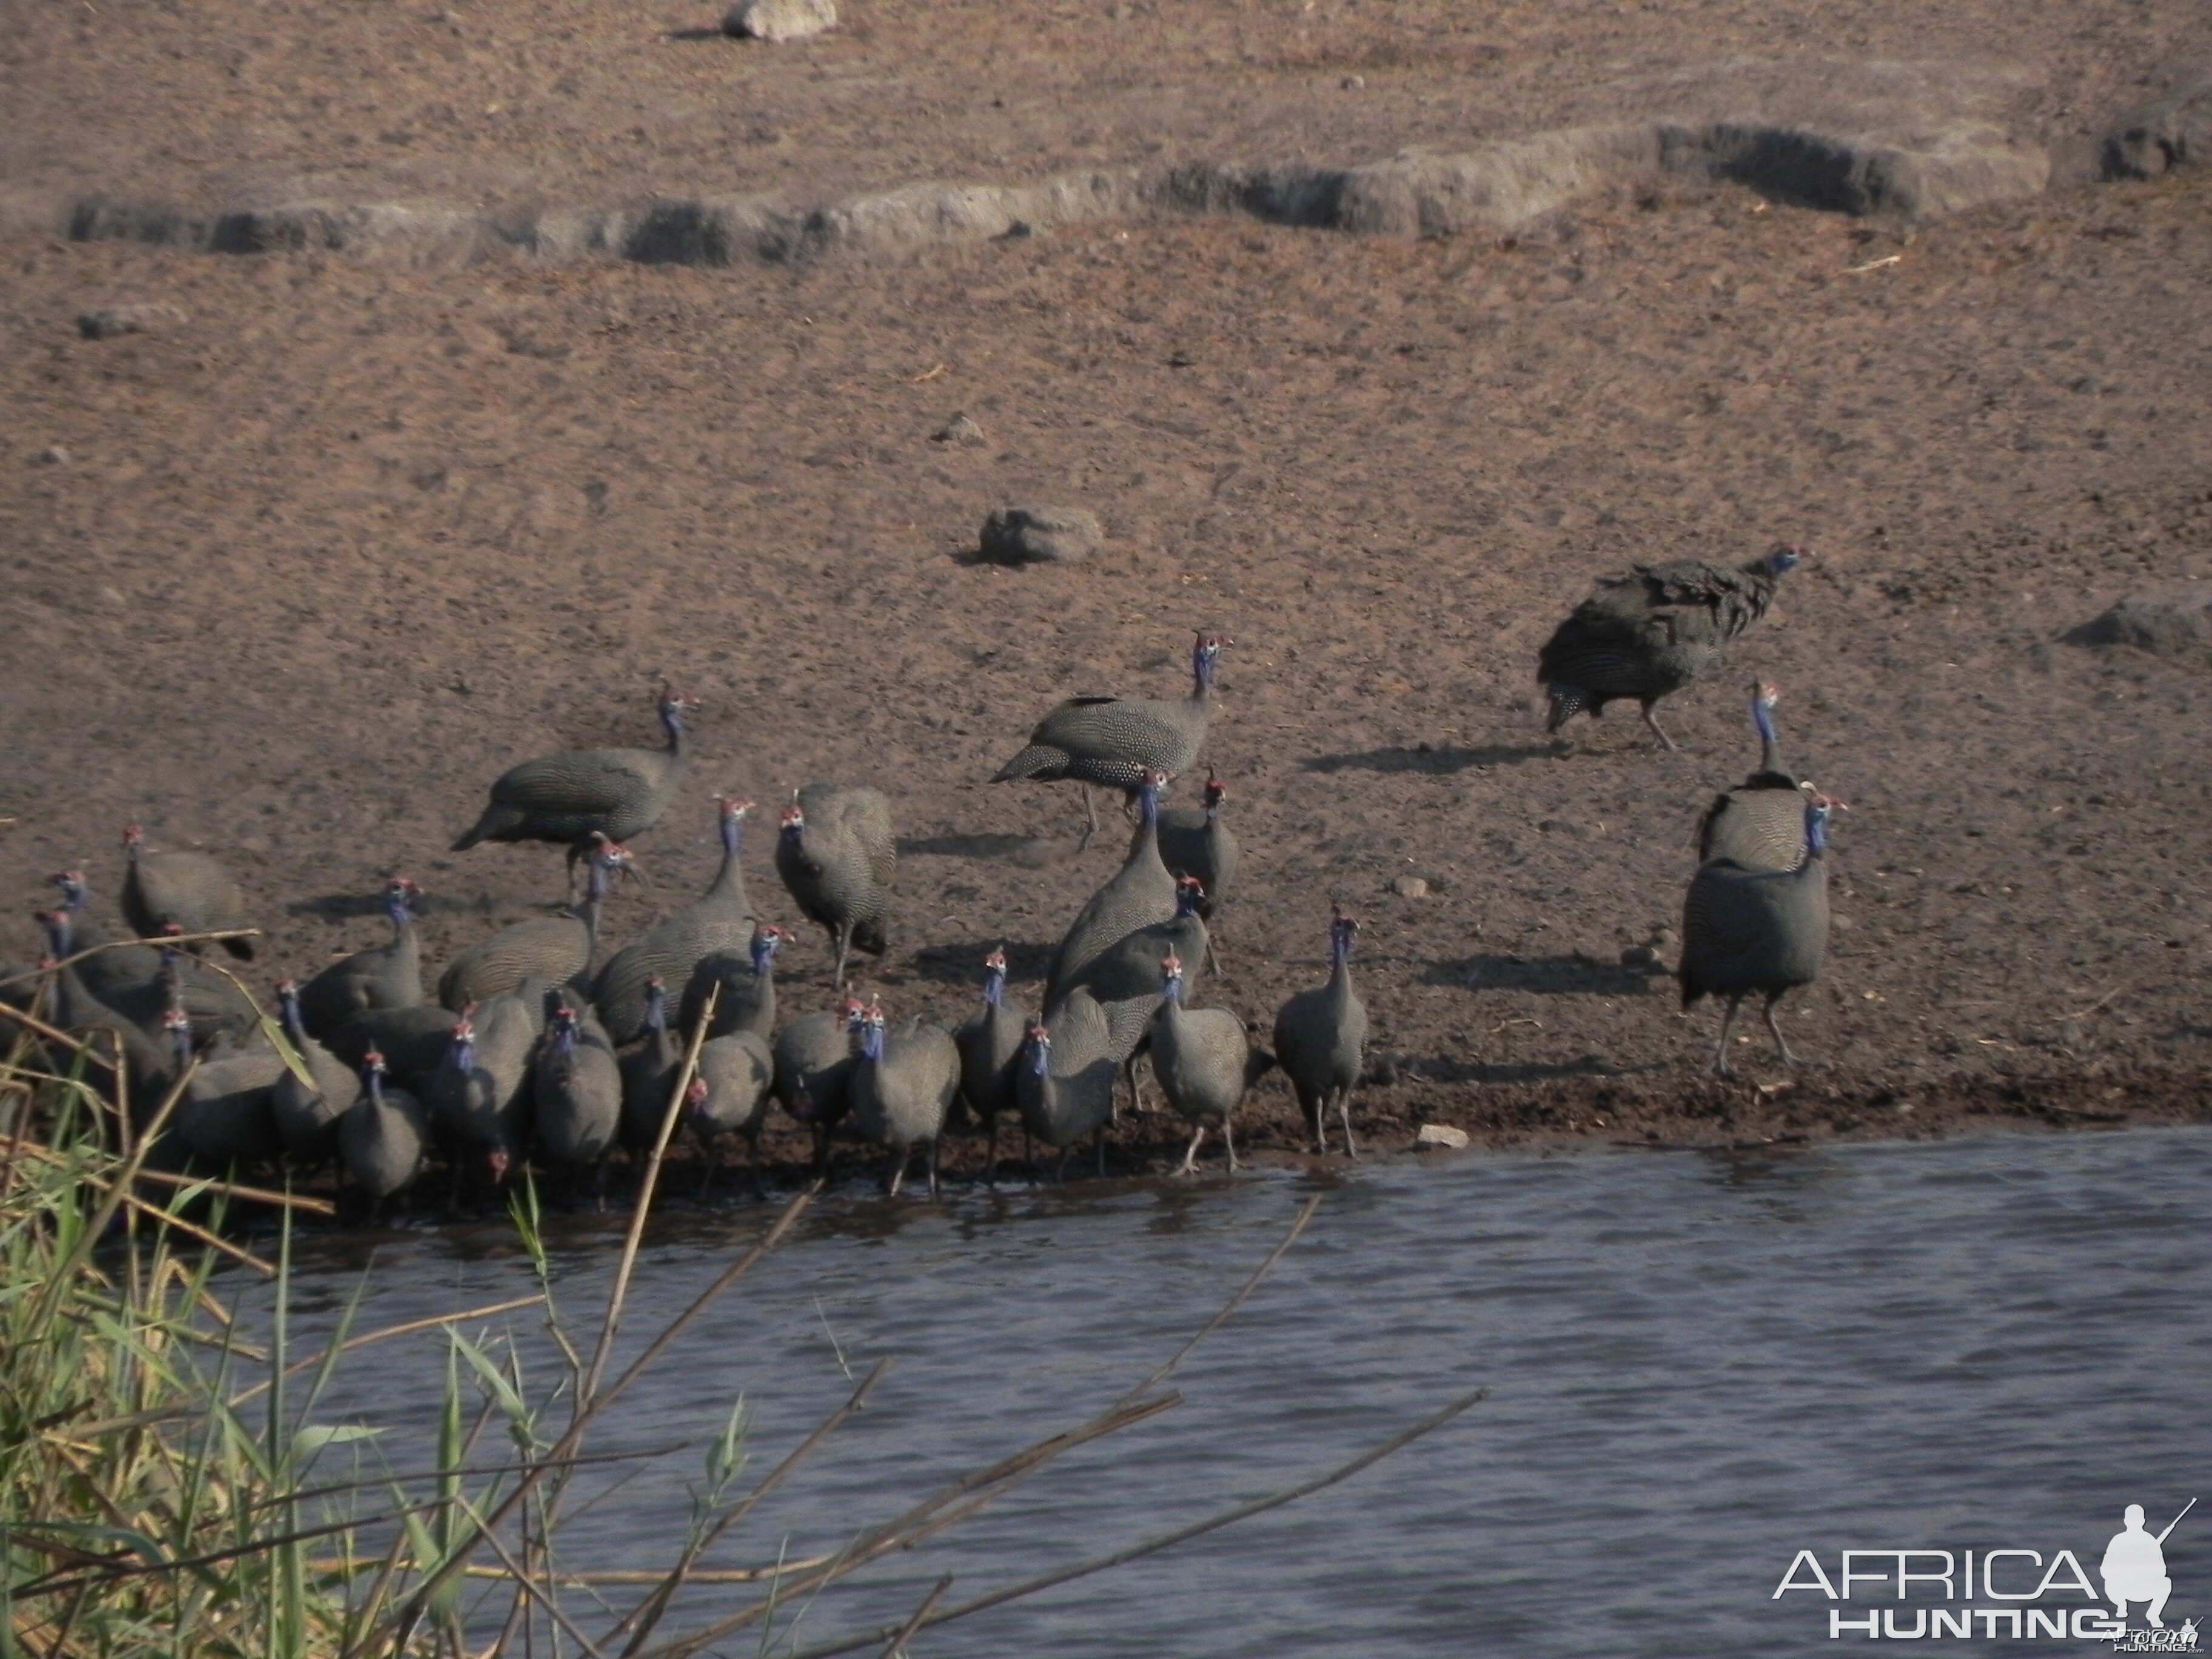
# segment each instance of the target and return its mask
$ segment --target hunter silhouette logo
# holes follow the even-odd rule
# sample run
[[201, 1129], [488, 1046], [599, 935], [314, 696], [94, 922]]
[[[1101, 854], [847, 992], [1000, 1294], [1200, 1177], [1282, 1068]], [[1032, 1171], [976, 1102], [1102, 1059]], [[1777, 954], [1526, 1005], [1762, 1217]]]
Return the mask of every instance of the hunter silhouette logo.
[[[1828, 1602], [1828, 1638], [1911, 1640], [1941, 1638], [1991, 1639], [2069, 1638], [2106, 1643], [2115, 1652], [2198, 1652], [2198, 1620], [2191, 1618], [2171, 1628], [2163, 1617], [2174, 1588], [2165, 1554], [2166, 1543], [2198, 1501], [2193, 1497], [2160, 1532], [2151, 1533], [2141, 1504], [2124, 1507], [2122, 1530], [2111, 1535], [2096, 1567], [2101, 1594], [2074, 1549], [2049, 1551], [2017, 1547], [1844, 1549], [1832, 1577], [1814, 1550], [1799, 1550], [1771, 1598], [1780, 1601], [1791, 1591], [1811, 1591]], [[2129, 1625], [2130, 1608], [2141, 1607], [2143, 1626]]]

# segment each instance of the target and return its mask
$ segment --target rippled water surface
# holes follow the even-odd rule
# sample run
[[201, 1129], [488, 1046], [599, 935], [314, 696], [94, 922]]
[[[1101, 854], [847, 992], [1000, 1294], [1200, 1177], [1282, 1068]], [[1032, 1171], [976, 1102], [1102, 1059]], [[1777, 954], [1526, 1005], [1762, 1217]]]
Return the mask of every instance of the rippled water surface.
[[[2144, 1503], [2154, 1529], [2212, 1479], [2212, 1133], [2175, 1130], [1834, 1148], [1785, 1156], [1621, 1153], [1378, 1163], [1326, 1187], [1320, 1215], [1259, 1293], [1185, 1365], [1180, 1408], [1068, 1455], [944, 1540], [885, 1562], [804, 1616], [800, 1645], [905, 1613], [945, 1571], [958, 1598], [1174, 1527], [1336, 1463], [1477, 1384], [1491, 1397], [1425, 1441], [1345, 1483], [1233, 1529], [915, 1639], [925, 1656], [1762, 1655], [1837, 1650], [1817, 1596], [1771, 1596], [1796, 1550], [1901, 1547], [2073, 1548], [2092, 1571], [2126, 1503]], [[957, 1475], [1098, 1411], [1176, 1349], [1267, 1255], [1316, 1184], [1275, 1173], [1224, 1183], [953, 1194], [943, 1206], [833, 1194], [786, 1247], [706, 1316], [615, 1410], [594, 1447], [640, 1446], [712, 1435], [741, 1389], [752, 1409], [751, 1468], [764, 1471], [848, 1393], [845, 1368], [896, 1359], [872, 1403], [717, 1553], [720, 1565], [823, 1553]], [[502, 1228], [488, 1224], [305, 1244], [308, 1337], [328, 1324], [374, 1250], [361, 1329], [531, 1290], [531, 1271]], [[765, 1224], [766, 1206], [669, 1213], [641, 1256], [624, 1355], [692, 1297]], [[679, 1536], [698, 1451], [679, 1452], [582, 1513], [565, 1536], [571, 1565], [659, 1567]], [[346, 1367], [326, 1410], [385, 1425], [394, 1467], [420, 1466], [443, 1372], [433, 1338], [372, 1348]], [[619, 1246], [619, 1216], [556, 1229], [556, 1290], [577, 1324], [594, 1326]], [[2167, 1543], [2172, 1622], [2212, 1606], [2212, 1515], [2202, 1507]], [[713, 1589], [688, 1602], [679, 1626], [743, 1593]]]

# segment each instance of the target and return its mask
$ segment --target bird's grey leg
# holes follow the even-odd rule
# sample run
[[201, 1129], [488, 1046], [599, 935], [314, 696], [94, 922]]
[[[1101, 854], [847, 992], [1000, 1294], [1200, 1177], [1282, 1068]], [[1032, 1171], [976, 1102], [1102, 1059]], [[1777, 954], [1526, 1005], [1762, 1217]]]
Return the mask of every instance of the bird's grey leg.
[[1095, 1157], [1097, 1175], [1102, 1179], [1106, 1176], [1105, 1154], [1107, 1134], [1107, 1126], [1102, 1124], [1095, 1134]]
[[1197, 1127], [1194, 1133], [1187, 1148], [1184, 1158], [1176, 1173], [1179, 1176], [1195, 1174], [1194, 1160], [1206, 1133], [1206, 1127], [1202, 1121]]
[[1146, 1115], [1148, 1111], [1141, 1090], [1136, 1067], [1137, 1055], [1133, 1053], [1124, 1061], [1124, 1068], [1127, 1081], [1133, 1115]]
[[895, 1198], [898, 1195], [910, 1157], [910, 1148], [900, 1147], [894, 1154], [895, 1161], [887, 1184], [887, 1195]]
[[1656, 714], [1656, 700], [1644, 702], [1642, 705], [1642, 716], [1644, 722], [1660, 740], [1665, 749], [1671, 751], [1678, 747], [1658, 722]]
[[1797, 1062], [1788, 1045], [1776, 1017], [1776, 1005], [1779, 999], [1778, 994], [1767, 997], [1765, 1011], [1765, 1023], [1775, 1041], [1783, 1063], [1794, 1067]]
[[1327, 1103], [1325, 1094], [1316, 1094], [1308, 1109], [1308, 1115], [1315, 1152], [1326, 1155], [1328, 1150], [1325, 1139], [1324, 1115]]
[[1055, 1179], [1063, 1184], [1066, 1178], [1066, 1165], [1073, 1149], [1072, 1146], [1063, 1148], [1057, 1169]]
[[933, 1137], [929, 1143], [927, 1169], [929, 1197], [933, 1200], [939, 1196], [939, 1142], [937, 1138]]
[[1347, 1087], [1340, 1093], [1338, 1098], [1338, 1109], [1348, 1156], [1356, 1160], [1358, 1157], [1349, 1118], [1349, 1100], [1352, 1091]]
[[705, 1145], [702, 1159], [702, 1176], [697, 1197], [703, 1201], [710, 1191], [717, 1162], [717, 1152], [714, 1142], [709, 1138]]
[[1039, 1183], [1034, 1147], [1034, 1136], [1025, 1121], [1023, 1127], [1024, 1162], [1028, 1184], [1033, 1187]]
[[1079, 783], [1086, 818], [1086, 829], [1079, 844], [1078, 852], [1086, 849], [1097, 831], [1098, 824], [1091, 788], [1087, 782]]
[[995, 1180], [997, 1159], [996, 1152], [999, 1131], [996, 1114], [993, 1113], [987, 1124], [987, 1161], [984, 1182], [988, 1187], [995, 1188]]
[[760, 1145], [759, 1135], [757, 1132], [748, 1137], [749, 1147], [749, 1166], [751, 1183], [756, 1199], [764, 1199], [766, 1195], [761, 1166]]
[[1228, 1169], [1233, 1174], [1240, 1166], [1235, 1151], [1230, 1118], [1224, 1114], [1221, 1127], [1228, 1159]]
[[850, 932], [848, 926], [841, 924], [835, 932], [836, 949], [835, 976], [836, 990], [842, 993], [845, 988], [847, 961], [849, 945]]
[[1212, 932], [1210, 928], [1207, 933], [1204, 957], [1206, 970], [1218, 978], [1223, 972]]
[[1743, 994], [1738, 994], [1730, 997], [1723, 1015], [1713, 1070], [1716, 1075], [1729, 1075], [1728, 1043], [1731, 1029], [1741, 1006]]

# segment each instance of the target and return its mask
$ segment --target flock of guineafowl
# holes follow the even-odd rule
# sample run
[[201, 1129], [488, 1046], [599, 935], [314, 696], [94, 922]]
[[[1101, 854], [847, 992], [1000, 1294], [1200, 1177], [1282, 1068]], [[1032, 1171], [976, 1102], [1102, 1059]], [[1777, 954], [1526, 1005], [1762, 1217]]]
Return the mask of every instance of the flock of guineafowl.
[[[501, 1184], [526, 1158], [602, 1182], [611, 1152], [653, 1146], [673, 1105], [704, 1146], [709, 1182], [720, 1136], [746, 1140], [757, 1186], [759, 1136], [774, 1106], [811, 1130], [821, 1169], [838, 1136], [887, 1152], [886, 1188], [896, 1194], [920, 1150], [935, 1193], [939, 1139], [958, 1101], [990, 1139], [986, 1169], [995, 1177], [1002, 1121], [1060, 1154], [1091, 1138], [1099, 1163], [1123, 1086], [1136, 1103], [1141, 1055], [1169, 1104], [1191, 1127], [1183, 1173], [1213, 1127], [1237, 1168], [1231, 1118], [1256, 1078], [1279, 1065], [1298, 1097], [1316, 1151], [1330, 1151], [1332, 1112], [1346, 1152], [1357, 1157], [1349, 1103], [1363, 1065], [1367, 1020], [1348, 965], [1358, 921], [1333, 914], [1329, 977], [1283, 1002], [1266, 1052], [1236, 1014], [1188, 1001], [1213, 959], [1207, 921], [1234, 882], [1239, 852], [1210, 768], [1201, 807], [1163, 808], [1160, 792], [1198, 763], [1215, 708], [1214, 672], [1227, 638], [1198, 635], [1188, 695], [1170, 700], [1080, 696], [1054, 708], [997, 778], [1079, 783], [1090, 840], [1099, 829], [1091, 787], [1121, 790], [1137, 817], [1126, 861], [1081, 908], [1057, 947], [1035, 1017], [1010, 1001], [1001, 951], [981, 962], [981, 1006], [957, 1031], [918, 1018], [892, 1026], [880, 1004], [846, 994], [850, 952], [888, 950], [896, 846], [890, 802], [872, 787], [812, 784], [781, 809], [774, 863], [799, 912], [827, 931], [840, 1004], [779, 1020], [775, 957], [790, 936], [752, 903], [738, 857], [749, 801], [717, 798], [723, 861], [700, 899], [601, 960], [602, 902], [631, 864], [625, 843], [663, 819], [686, 772], [685, 696], [662, 691], [662, 748], [568, 750], [522, 762], [494, 781], [480, 819], [453, 845], [538, 841], [566, 849], [571, 903], [482, 939], [447, 965], [428, 997], [410, 907], [420, 888], [396, 877], [383, 893], [392, 937], [276, 990], [278, 1018], [264, 1018], [233, 972], [203, 954], [210, 941], [250, 962], [249, 915], [238, 883], [206, 853], [149, 850], [137, 826], [125, 830], [120, 939], [92, 930], [83, 872], [61, 872], [41, 962], [0, 978], [0, 994], [35, 1030], [112, 1034], [83, 1046], [100, 1083], [142, 1126], [156, 1103], [176, 1097], [153, 1154], [171, 1169], [340, 1168], [374, 1204], [412, 1184], [441, 1155], [453, 1181]], [[1726, 1004], [1715, 1071], [1728, 1071], [1729, 1030], [1746, 996], [1759, 993], [1781, 1059], [1792, 1060], [1773, 1013], [1777, 1001], [1822, 971], [1828, 921], [1825, 828], [1834, 801], [1798, 783], [1777, 753], [1771, 686], [1753, 686], [1751, 711], [1763, 745], [1758, 770], [1711, 802], [1686, 898], [1679, 974], [1685, 1006], [1711, 994]], [[1656, 703], [1708, 671], [1727, 643], [1764, 614], [1804, 549], [1785, 545], [1737, 569], [1683, 560], [1606, 577], [1559, 627], [1538, 658], [1550, 731], [1632, 698], [1662, 744]]]

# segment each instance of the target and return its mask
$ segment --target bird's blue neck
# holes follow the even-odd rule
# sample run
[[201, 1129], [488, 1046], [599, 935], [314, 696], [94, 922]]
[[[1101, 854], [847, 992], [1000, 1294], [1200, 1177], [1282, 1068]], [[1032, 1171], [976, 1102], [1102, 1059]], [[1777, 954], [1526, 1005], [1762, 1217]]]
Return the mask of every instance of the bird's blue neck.
[[384, 1071], [381, 1066], [369, 1066], [364, 1068], [364, 1086], [372, 1103], [379, 1106], [383, 1105], [383, 1086]]
[[649, 1031], [658, 1034], [665, 1030], [665, 992], [655, 987], [647, 993], [645, 1013], [645, 1024]]
[[772, 975], [775, 959], [779, 946], [775, 939], [771, 936], [756, 941], [752, 946], [751, 957], [753, 971], [757, 978], [767, 978]]
[[1192, 664], [1194, 694], [1201, 694], [1210, 688], [1212, 682], [1216, 659], [1215, 654], [1202, 646], [1194, 647]]
[[304, 1039], [305, 1036], [296, 992], [280, 993], [280, 1020], [285, 1030], [296, 1044]]
[[51, 913], [46, 918], [46, 927], [51, 953], [57, 962], [66, 959], [70, 953], [72, 923], [69, 912], [64, 909]]
[[982, 989], [983, 1000], [987, 1006], [995, 1009], [1002, 1005], [1005, 980], [1003, 969], [988, 969]]
[[1033, 1075], [1042, 1079], [1049, 1076], [1050, 1055], [1050, 1046], [1048, 1042], [1032, 1039], [1031, 1068]]
[[455, 1071], [465, 1075], [474, 1069], [475, 1044], [472, 1039], [456, 1037], [449, 1051], [449, 1061]]
[[564, 1057], [573, 1055], [577, 1035], [577, 1026], [572, 1022], [563, 1022], [556, 1024], [553, 1039], [556, 1053]]
[[1158, 807], [1158, 791], [1157, 787], [1148, 782], [1139, 787], [1139, 798], [1141, 828], [1157, 824]]
[[882, 1024], [871, 1020], [863, 1028], [861, 1054], [866, 1059], [879, 1062], [883, 1057], [884, 1036], [884, 1028]]
[[681, 749], [684, 734], [679, 708], [672, 703], [663, 703], [659, 709], [659, 717], [671, 749]]
[[387, 894], [385, 908], [388, 918], [396, 931], [404, 932], [411, 920], [411, 914], [405, 892], [395, 890]]
[[1183, 978], [1180, 973], [1164, 976], [1163, 989], [1164, 1000], [1168, 1004], [1179, 1006], [1183, 987]]
[[726, 858], [734, 859], [738, 854], [743, 814], [731, 812], [724, 814], [720, 825], [721, 841]]
[[1350, 952], [1352, 935], [1348, 928], [1338, 927], [1332, 931], [1332, 967], [1341, 969], [1347, 964]]
[[1768, 703], [1763, 696], [1753, 696], [1752, 712], [1755, 727], [1764, 744], [1771, 744], [1777, 741]]
[[1826, 810], [1816, 805], [1808, 811], [1806, 827], [1808, 849], [1813, 855], [1819, 855], [1824, 852], [1826, 846], [1826, 825], [1828, 815]]

